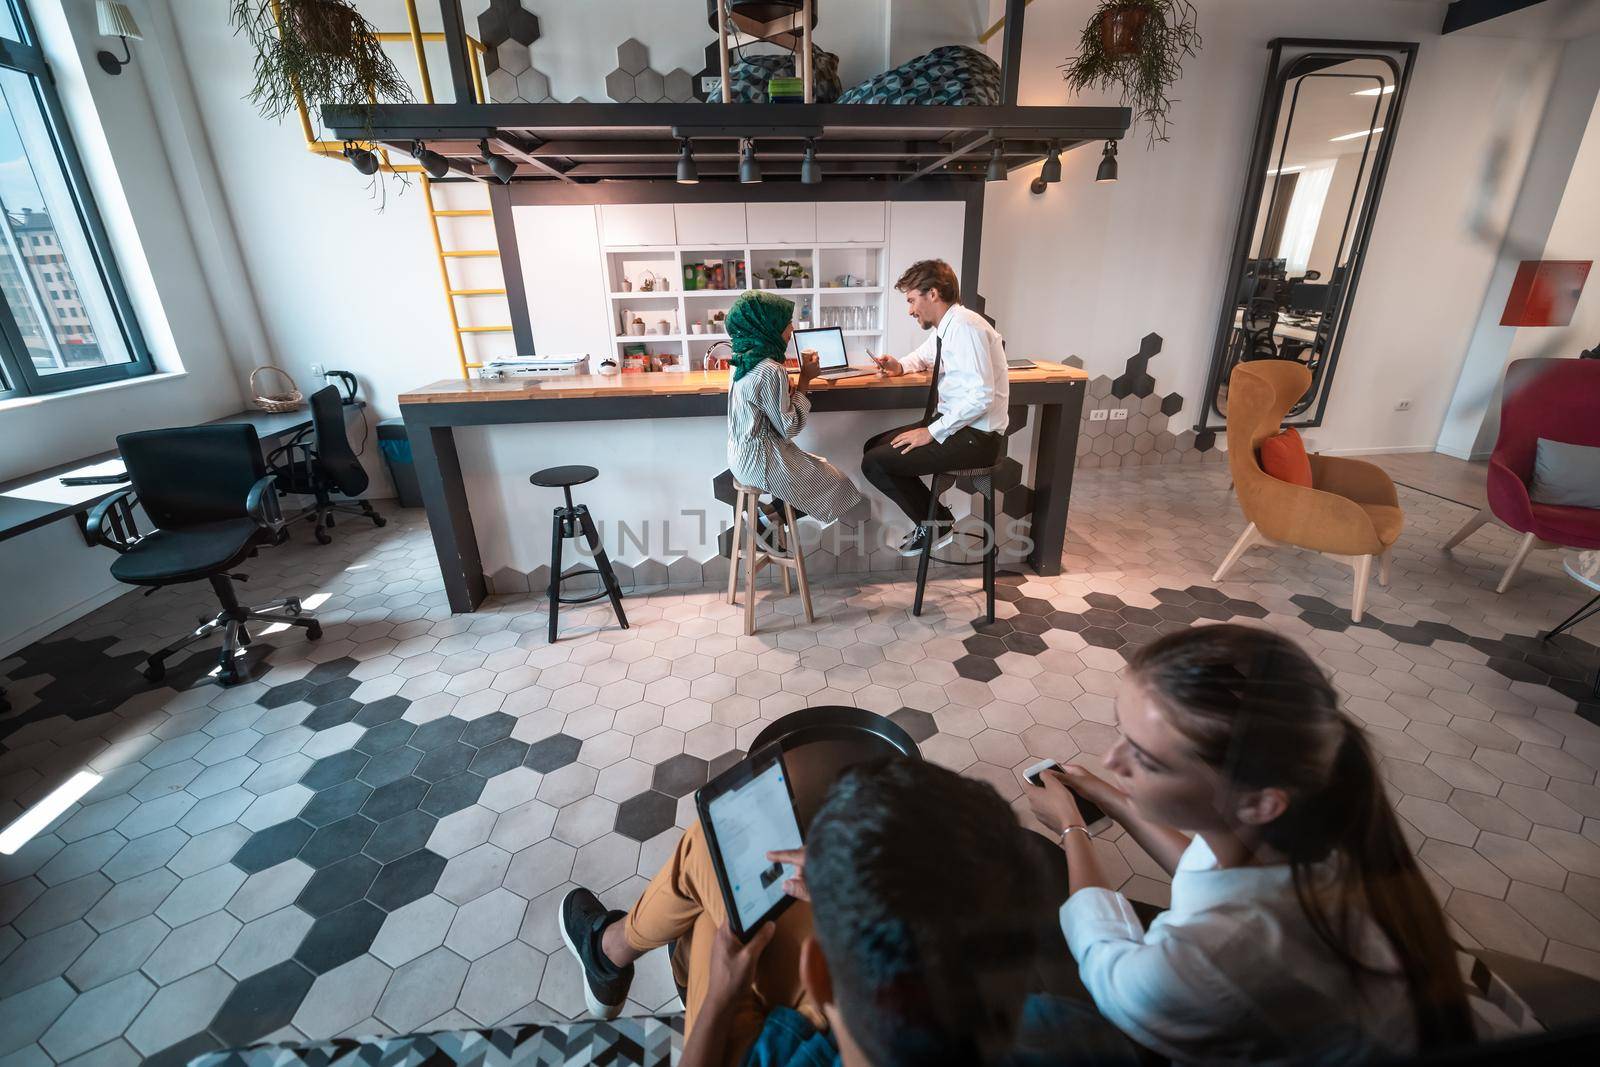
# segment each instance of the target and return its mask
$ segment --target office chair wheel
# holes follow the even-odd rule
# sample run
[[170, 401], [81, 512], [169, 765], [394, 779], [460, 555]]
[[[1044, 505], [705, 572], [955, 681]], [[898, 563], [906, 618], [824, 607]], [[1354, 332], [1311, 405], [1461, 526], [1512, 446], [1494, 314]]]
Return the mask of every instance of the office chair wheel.
[[319, 525], [315, 528], [314, 533], [315, 540], [319, 543], [325, 545], [330, 544], [332, 540], [331, 536], [325, 528]]
[[371, 517], [375, 527], [384, 527], [387, 523], [387, 519], [380, 515], [372, 515]]
[[306, 634], [308, 640], [317, 640], [321, 638], [322, 634], [322, 629], [320, 624], [313, 623], [311, 626], [307, 627]]
[[146, 679], [153, 683], [163, 681], [165, 673], [164, 663], [152, 661], [143, 668], [141, 672]]
[[245, 679], [238, 671], [231, 669], [220, 670], [216, 676], [219, 684], [225, 687], [230, 687], [238, 684]]
[[303, 611], [301, 601], [297, 598], [288, 598], [283, 608], [289, 615], [297, 617], [301, 615]]

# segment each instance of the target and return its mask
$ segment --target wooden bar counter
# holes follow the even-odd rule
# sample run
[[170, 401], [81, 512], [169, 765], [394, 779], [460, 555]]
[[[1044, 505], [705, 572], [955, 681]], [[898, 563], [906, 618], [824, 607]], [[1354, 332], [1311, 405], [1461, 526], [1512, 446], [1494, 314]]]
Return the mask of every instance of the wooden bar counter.
[[[473, 612], [488, 593], [454, 433], [455, 429], [513, 424], [668, 419], [725, 415], [730, 371], [721, 370], [494, 380], [446, 380], [423, 386], [399, 397], [419, 481], [450, 603], [454, 612]], [[1079, 369], [1041, 361], [1036, 367], [1010, 371], [1013, 433], [1025, 429], [1026, 408], [1038, 406], [1030, 565], [1043, 576], [1059, 573], [1086, 376]], [[929, 385], [926, 373], [887, 378], [874, 374], [832, 382], [816, 381], [811, 389], [812, 412], [884, 411], [906, 409], [909, 423], [922, 409]], [[835, 462], [854, 476], [852, 457], [835, 456]], [[529, 456], [528, 473], [545, 465]]]

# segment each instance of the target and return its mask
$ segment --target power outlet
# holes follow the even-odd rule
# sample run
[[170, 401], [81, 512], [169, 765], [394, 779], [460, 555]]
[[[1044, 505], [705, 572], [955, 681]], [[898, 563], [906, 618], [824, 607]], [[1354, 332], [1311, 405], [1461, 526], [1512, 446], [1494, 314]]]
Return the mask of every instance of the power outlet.
[[310, 366], [310, 371], [313, 381], [321, 381], [325, 376], [325, 372], [324, 365], [320, 363], [312, 363]]
[[1108, 409], [1092, 409], [1089, 413], [1089, 422], [1102, 422], [1107, 420], [1110, 413]]
[[1126, 408], [1110, 409], [1109, 417], [1111, 421], [1126, 421], [1129, 415], [1129, 410]]
[[1412, 401], [1408, 399], [1403, 399], [1396, 402], [1394, 406], [1395, 411], [1403, 412], [1411, 410], [1412, 405]]

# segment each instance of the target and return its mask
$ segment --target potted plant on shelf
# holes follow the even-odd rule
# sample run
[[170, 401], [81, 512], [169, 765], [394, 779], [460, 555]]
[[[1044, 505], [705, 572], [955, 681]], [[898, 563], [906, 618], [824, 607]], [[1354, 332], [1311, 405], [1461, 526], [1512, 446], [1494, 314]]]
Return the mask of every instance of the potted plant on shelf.
[[248, 97], [266, 117], [279, 119], [303, 101], [314, 114], [319, 104], [359, 104], [374, 101], [411, 101], [411, 88], [382, 49], [372, 24], [356, 10], [351, 0], [231, 0], [231, 21], [236, 33], [243, 32], [255, 49], [255, 84]]
[[1197, 11], [1191, 0], [1103, 0], [1081, 34], [1079, 55], [1063, 65], [1064, 78], [1074, 93], [1090, 87], [1120, 90], [1122, 104], [1134, 109], [1134, 120], [1149, 123], [1149, 145], [1168, 140], [1169, 88], [1180, 78], [1183, 58], [1194, 56], [1202, 41], [1196, 25]]
[[779, 260], [776, 266], [769, 268], [768, 273], [774, 280], [775, 287], [779, 289], [788, 289], [793, 287], [796, 281], [805, 275], [799, 261], [789, 260]]

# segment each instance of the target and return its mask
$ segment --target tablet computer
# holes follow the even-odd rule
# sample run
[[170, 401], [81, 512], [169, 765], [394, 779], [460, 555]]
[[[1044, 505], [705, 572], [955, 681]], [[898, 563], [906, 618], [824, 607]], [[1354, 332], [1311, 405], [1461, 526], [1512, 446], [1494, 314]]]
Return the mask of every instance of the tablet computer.
[[741, 941], [747, 941], [762, 923], [776, 918], [794, 901], [783, 890], [783, 883], [795, 873], [795, 867], [767, 861], [766, 852], [800, 848], [802, 839], [788, 775], [778, 746], [768, 746], [734, 765], [696, 792], [696, 804], [732, 929]]

